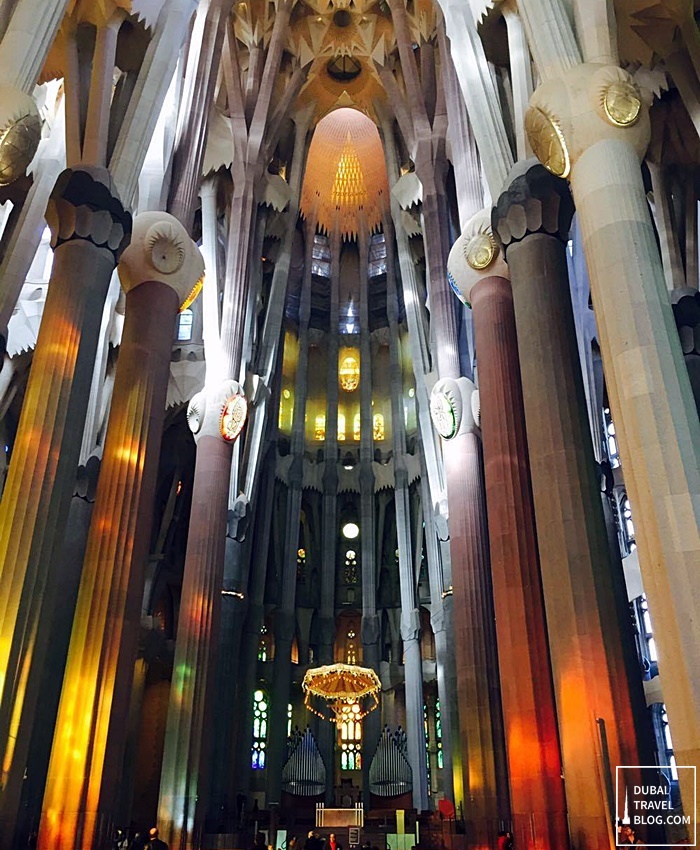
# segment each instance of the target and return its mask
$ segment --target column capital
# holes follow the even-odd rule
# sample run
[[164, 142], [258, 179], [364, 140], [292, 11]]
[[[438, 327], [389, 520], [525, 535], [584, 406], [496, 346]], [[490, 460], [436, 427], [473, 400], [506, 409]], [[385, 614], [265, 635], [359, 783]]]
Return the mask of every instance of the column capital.
[[176, 294], [181, 311], [189, 306], [201, 290], [204, 276], [204, 261], [202, 255], [182, 224], [173, 216], [164, 212], [144, 212], [134, 219], [131, 240], [121, 256], [118, 269], [122, 287], [127, 294], [146, 281], [162, 282], [172, 288]]
[[467, 223], [462, 233], [455, 242], [448, 257], [448, 282], [461, 302], [471, 307], [471, 290], [483, 278], [496, 276], [509, 279], [509, 272], [501, 246], [493, 233], [490, 209], [484, 209], [474, 215]]
[[555, 78], [543, 82], [533, 94], [525, 119], [525, 130], [535, 155], [555, 175], [566, 178], [581, 155], [599, 141], [619, 140], [633, 146], [641, 162], [650, 141], [649, 105], [637, 84], [628, 72], [615, 65], [584, 63], [572, 68]]
[[503, 247], [507, 259], [507, 251], [512, 244], [520, 242], [528, 236], [538, 233], [551, 235], [566, 243], [574, 210], [573, 202], [566, 181], [556, 176], [533, 158], [516, 165], [510, 174], [511, 182], [502, 193], [493, 209], [491, 218], [493, 229]]
[[218, 437], [226, 442], [233, 442], [240, 433], [247, 417], [247, 403], [241, 386], [235, 380], [227, 380], [216, 386], [205, 388], [193, 396], [187, 409], [187, 421], [197, 443], [204, 436]]
[[51, 245], [54, 250], [64, 244], [74, 240], [86, 241], [112, 252], [116, 264], [129, 241], [132, 229], [132, 218], [121, 202], [108, 170], [100, 167], [80, 165], [63, 171], [59, 176], [50, 197], [45, 216], [52, 233]]
[[36, 105], [32, 97], [17, 88], [6, 86], [0, 86], [0, 186], [6, 186], [23, 176], [35, 155], [41, 138], [41, 119]]

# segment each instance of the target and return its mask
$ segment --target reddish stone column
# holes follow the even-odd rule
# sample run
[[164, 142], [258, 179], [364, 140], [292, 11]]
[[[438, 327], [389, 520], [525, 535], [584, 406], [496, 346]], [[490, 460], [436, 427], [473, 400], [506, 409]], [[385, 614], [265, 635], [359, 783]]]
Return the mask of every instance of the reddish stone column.
[[557, 722], [538, 555], [512, 294], [507, 268], [490, 231], [489, 213], [481, 212], [472, 219], [451, 252], [449, 270], [462, 299], [472, 305], [479, 374], [479, 396], [494, 603], [513, 826], [516, 846], [533, 850], [553, 850], [569, 846]]
[[[195, 824], [199, 827], [203, 813], [205, 772], [203, 768], [209, 740], [208, 732], [214, 688], [215, 659], [219, 629], [232, 443], [224, 438], [227, 424], [235, 423], [228, 413], [231, 403], [242, 398], [241, 388], [236, 381], [228, 380], [215, 387], [207, 387], [192, 398], [188, 410], [188, 420], [197, 444], [197, 452], [189, 530], [167, 721], [158, 810], [158, 824], [164, 840], [172, 847], [191, 848], [195, 841]], [[227, 438], [235, 438], [244, 420], [238, 419], [238, 429], [228, 431]]]
[[593, 850], [607, 850], [613, 840], [615, 765], [649, 764], [639, 752], [632, 700], [643, 699], [638, 671], [627, 667], [622, 644], [631, 637], [622, 614], [628, 599], [616, 593], [585, 404], [567, 272], [566, 243], [574, 207], [566, 183], [539, 164], [525, 163], [517, 165], [510, 186], [500, 197], [491, 219], [505, 249], [512, 282], [539, 548], [571, 834], [575, 842]]
[[126, 313], [108, 429], [71, 638], [46, 787], [38, 846], [47, 850], [72, 850], [75, 846], [104, 847], [110, 846], [127, 730], [126, 725], [139, 633], [145, 567], [148, 553], [175, 316], [204, 272], [200, 253], [180, 223], [169, 214], [147, 212], [135, 220], [132, 243], [122, 256], [119, 271], [126, 297]]
[[488, 540], [481, 449], [472, 411], [473, 383], [465, 377], [457, 379], [445, 378], [436, 382], [431, 395], [431, 413], [435, 427], [443, 439], [443, 452], [450, 510], [449, 522], [454, 608], [454, 629], [461, 750], [461, 765], [456, 758], [454, 768], [456, 802], [463, 804], [469, 847], [488, 848], [496, 845], [499, 820], [505, 817], [507, 789], [498, 787], [502, 774], [503, 748], [496, 641], [490, 576]]

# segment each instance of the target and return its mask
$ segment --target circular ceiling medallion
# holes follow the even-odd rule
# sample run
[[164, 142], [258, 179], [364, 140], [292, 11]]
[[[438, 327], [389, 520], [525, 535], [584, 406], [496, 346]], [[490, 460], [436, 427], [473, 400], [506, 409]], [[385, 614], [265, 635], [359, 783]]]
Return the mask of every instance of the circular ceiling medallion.
[[224, 404], [220, 420], [220, 433], [223, 439], [228, 442], [234, 442], [241, 433], [247, 417], [247, 402], [245, 398], [242, 394], [236, 394], [229, 397]]
[[614, 82], [606, 89], [603, 102], [605, 114], [613, 125], [624, 127], [631, 126], [638, 120], [641, 110], [641, 99], [639, 93], [633, 84], [624, 80]]
[[346, 9], [338, 9], [333, 15], [333, 24], [338, 27], [344, 28], [350, 25], [352, 21], [352, 14]]
[[534, 153], [543, 165], [556, 176], [567, 177], [570, 170], [570, 160], [564, 137], [556, 120], [539, 107], [531, 106], [527, 111], [525, 121], [525, 131]]

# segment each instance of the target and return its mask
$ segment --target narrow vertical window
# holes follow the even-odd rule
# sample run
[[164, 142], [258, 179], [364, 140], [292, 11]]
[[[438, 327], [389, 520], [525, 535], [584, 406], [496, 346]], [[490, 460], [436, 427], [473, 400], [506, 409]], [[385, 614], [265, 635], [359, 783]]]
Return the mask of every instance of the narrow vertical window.
[[178, 315], [177, 332], [177, 341], [181, 342], [190, 341], [192, 338], [193, 316], [193, 311], [190, 309], [185, 309]]
[[264, 769], [266, 766], [266, 745], [268, 714], [268, 704], [266, 696], [262, 690], [255, 690], [253, 697], [253, 740], [251, 758], [251, 765], [253, 769]]
[[346, 705], [341, 715], [341, 720], [338, 725], [341, 754], [341, 770], [360, 770], [362, 766], [361, 756], [362, 740], [362, 726], [359, 718], [360, 712], [360, 706], [356, 703]]

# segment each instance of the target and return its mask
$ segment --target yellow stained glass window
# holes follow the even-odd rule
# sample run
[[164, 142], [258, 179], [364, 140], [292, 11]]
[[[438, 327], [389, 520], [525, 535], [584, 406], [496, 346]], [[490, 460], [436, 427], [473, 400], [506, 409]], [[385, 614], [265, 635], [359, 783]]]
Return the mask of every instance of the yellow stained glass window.
[[360, 366], [358, 358], [352, 354], [348, 354], [341, 359], [339, 370], [339, 379], [342, 389], [348, 392], [354, 391], [358, 387], [360, 376]]
[[384, 416], [379, 413], [374, 415], [373, 420], [373, 439], [377, 441], [385, 440]]

